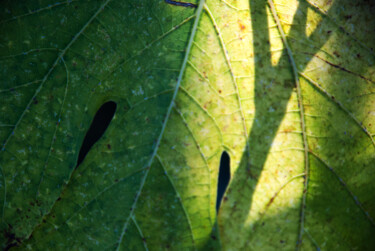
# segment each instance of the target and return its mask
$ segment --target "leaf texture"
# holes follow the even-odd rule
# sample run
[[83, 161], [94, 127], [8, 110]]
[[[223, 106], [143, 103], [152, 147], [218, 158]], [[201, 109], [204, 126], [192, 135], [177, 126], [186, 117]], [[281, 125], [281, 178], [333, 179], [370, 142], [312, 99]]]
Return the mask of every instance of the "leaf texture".
[[[20, 3], [6, 0], [0, 13], [0, 134], [2, 149], [0, 153], [0, 183], [1, 247], [44, 250], [86, 249], [93, 250], [341, 250], [373, 250], [375, 229], [374, 179], [375, 175], [375, 54], [372, 47], [375, 43], [373, 13], [375, 6], [370, 1], [324, 0], [209, 0], [193, 1], [189, 4], [175, 4], [171, 1], [72, 0], [59, 2], [43, 0]], [[108, 101], [116, 102], [117, 110], [105, 134], [92, 148], [80, 166], [76, 167], [80, 146], [94, 116], [101, 105]], [[231, 157], [231, 180], [217, 214], [215, 209], [218, 170], [223, 150]]]

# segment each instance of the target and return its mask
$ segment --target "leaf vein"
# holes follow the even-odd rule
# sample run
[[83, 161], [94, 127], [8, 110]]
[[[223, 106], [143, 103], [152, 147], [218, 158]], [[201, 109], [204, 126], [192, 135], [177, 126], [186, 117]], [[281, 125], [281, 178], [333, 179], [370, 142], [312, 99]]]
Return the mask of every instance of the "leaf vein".
[[304, 74], [302, 73], [298, 73], [304, 78], [315, 87], [322, 93], [323, 93], [331, 100], [343, 110], [351, 119], [355, 121], [355, 122], [365, 133], [370, 139], [374, 147], [375, 147], [375, 140], [372, 136], [370, 132], [368, 130], [363, 124], [363, 123], [358, 120], [354, 115], [354, 114], [349, 111], [343, 104], [334, 98], [334, 96], [327, 92], [322, 86], [311, 79]]
[[328, 169], [333, 173], [335, 177], [350, 195], [353, 200], [373, 226], [375, 226], [375, 222], [369, 214], [364, 208], [363, 206], [358, 199], [354, 194], [349, 188], [345, 182], [330, 165], [319, 156], [319, 155], [312, 151], [309, 152], [318, 160]]
[[[131, 212], [129, 217], [125, 220], [121, 235], [120, 236], [116, 250], [118, 251], [123, 238], [125, 234], [129, 219], [134, 213], [135, 206], [138, 201], [140, 195], [143, 188], [153, 161], [157, 153], [162, 138], [168, 121], [174, 105], [174, 101], [177, 95], [187, 63], [190, 52], [196, 32], [202, 11], [203, 5], [206, 0], [201, 0], [197, 9], [196, 16], [187, 47], [185, 56], [182, 64], [181, 69], [176, 85], [171, 101], [169, 106], [158, 138], [153, 152], [148, 163], [146, 172], [142, 180], [137, 194], [133, 204]], [[171, 31], [175, 30], [173, 27]]]
[[303, 142], [304, 152], [305, 165], [304, 188], [301, 202], [300, 221], [300, 226], [297, 245], [297, 250], [301, 249], [303, 233], [304, 233], [304, 224], [306, 201], [307, 194], [309, 175], [308, 145], [307, 141], [306, 126], [304, 114], [304, 110], [302, 92], [299, 80], [298, 72], [292, 51], [289, 45], [285, 34], [281, 24], [274, 5], [273, 0], [268, 0], [269, 5], [274, 19], [276, 23], [281, 36], [282, 40], [287, 52], [292, 68], [297, 90], [298, 103], [300, 114]]
[[195, 246], [195, 241], [194, 234], [192, 228], [192, 226], [190, 218], [184, 205], [182, 202], [182, 199], [180, 195], [177, 190], [173, 181], [169, 175], [166, 168], [165, 164], [163, 162], [161, 157], [157, 154], [156, 156], [162, 167], [164, 171], [164, 172], [173, 188], [175, 192], [178, 197], [178, 200], [182, 208], [186, 218], [188, 222], [189, 228], [192, 238], [194, 244]]

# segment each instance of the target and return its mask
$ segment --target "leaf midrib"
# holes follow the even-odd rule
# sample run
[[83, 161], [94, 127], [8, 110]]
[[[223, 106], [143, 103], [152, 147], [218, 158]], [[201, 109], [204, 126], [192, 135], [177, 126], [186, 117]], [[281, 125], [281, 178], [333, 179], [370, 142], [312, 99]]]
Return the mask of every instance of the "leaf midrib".
[[296, 249], [299, 250], [301, 249], [302, 240], [304, 231], [304, 224], [306, 201], [307, 194], [309, 175], [309, 160], [308, 155], [309, 149], [307, 141], [306, 128], [303, 101], [301, 86], [300, 85], [298, 72], [292, 51], [289, 45], [285, 34], [283, 30], [278, 16], [274, 5], [273, 0], [268, 0], [268, 1], [272, 15], [276, 23], [282, 39], [284, 45], [287, 51], [290, 63], [291, 64], [296, 85], [298, 102], [298, 105], [300, 113], [300, 120], [302, 131], [303, 142], [304, 156], [304, 187], [301, 204], [300, 213], [300, 226], [298, 235], [298, 239]]
[[[158, 150], [165, 131], [166, 126], [170, 117], [178, 91], [180, 87], [184, 73], [185, 73], [185, 69], [187, 65], [190, 54], [191, 46], [192, 48], [194, 38], [197, 30], [204, 4], [205, 4], [205, 0], [201, 0], [197, 8], [195, 20], [192, 29], [187, 47], [184, 58], [178, 78], [176, 86], [169, 106], [166, 115], [158, 138], [155, 145], [155, 148], [152, 154], [148, 163], [147, 164], [147, 168], [141, 182], [140, 187], [137, 193], [134, 201], [132, 205], [130, 214], [125, 221], [122, 230], [117, 246], [116, 251], [118, 251], [121, 243], [125, 234], [128, 223], [130, 218], [134, 216], [135, 207], [137, 203], [149, 173], [152, 164], [154, 159], [157, 155]], [[194, 242], [194, 236], [192, 232], [193, 238], [193, 244]]]

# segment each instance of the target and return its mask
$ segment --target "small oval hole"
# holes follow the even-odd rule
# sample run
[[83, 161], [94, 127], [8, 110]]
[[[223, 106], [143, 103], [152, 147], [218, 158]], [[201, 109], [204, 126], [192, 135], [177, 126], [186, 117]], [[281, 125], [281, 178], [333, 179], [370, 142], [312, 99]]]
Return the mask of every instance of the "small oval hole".
[[110, 123], [115, 113], [117, 105], [114, 101], [110, 101], [103, 104], [99, 109], [95, 115], [93, 120], [86, 134], [81, 147], [78, 158], [77, 165], [78, 166], [80, 165], [91, 148], [102, 136], [106, 130]]
[[216, 210], [218, 213], [222, 199], [228, 185], [230, 178], [230, 157], [227, 152], [224, 151], [221, 156], [219, 172], [218, 178], [217, 195]]

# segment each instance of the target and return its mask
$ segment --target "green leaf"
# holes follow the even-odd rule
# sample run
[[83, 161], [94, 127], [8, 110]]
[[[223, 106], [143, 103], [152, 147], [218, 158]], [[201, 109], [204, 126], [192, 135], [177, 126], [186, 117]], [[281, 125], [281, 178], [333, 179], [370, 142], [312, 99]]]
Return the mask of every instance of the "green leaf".
[[[189, 5], [159, 0], [54, 1], [46, 0], [25, 2], [4, 1], [0, 13], [0, 140], [2, 147], [0, 154], [0, 243], [2, 248], [118, 250], [278, 250], [373, 250], [375, 229], [375, 98], [375, 69], [373, 4], [367, 1], [334, 0], [330, 1], [294, 0], [201, 0]], [[89, 152], [82, 164], [76, 167], [80, 147], [96, 111], [107, 101], [117, 102], [116, 113], [105, 133]], [[218, 172], [221, 154], [225, 151], [230, 155], [231, 179], [218, 214], [215, 210]]]

